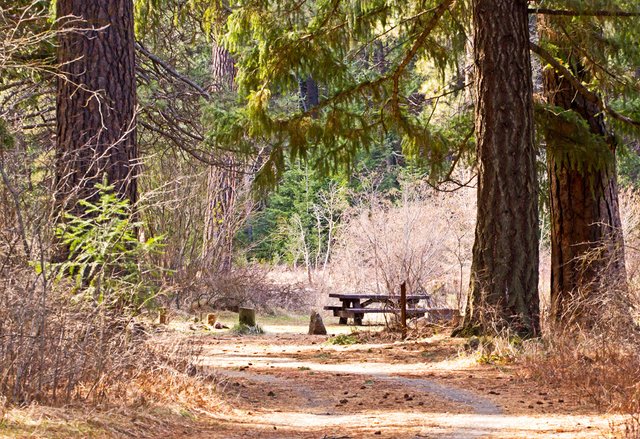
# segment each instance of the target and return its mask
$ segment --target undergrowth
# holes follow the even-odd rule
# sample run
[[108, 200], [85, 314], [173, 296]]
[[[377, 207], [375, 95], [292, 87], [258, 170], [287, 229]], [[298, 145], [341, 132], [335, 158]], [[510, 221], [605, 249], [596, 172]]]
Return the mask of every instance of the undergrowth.
[[329, 338], [326, 343], [332, 345], [351, 345], [359, 343], [358, 338], [356, 334], [340, 334]]
[[253, 326], [237, 323], [231, 330], [231, 332], [237, 335], [260, 335], [264, 334], [264, 330], [258, 325]]

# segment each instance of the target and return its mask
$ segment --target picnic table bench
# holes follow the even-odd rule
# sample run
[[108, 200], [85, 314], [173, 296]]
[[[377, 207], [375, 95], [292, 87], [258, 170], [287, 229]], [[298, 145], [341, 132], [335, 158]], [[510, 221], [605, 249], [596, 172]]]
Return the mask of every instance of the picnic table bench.
[[[339, 324], [343, 325], [347, 324], [347, 319], [352, 318], [356, 325], [361, 325], [365, 313], [395, 313], [400, 311], [400, 295], [360, 294], [345, 294], [331, 293], [328, 297], [340, 299], [342, 305], [332, 306], [325, 306], [323, 309], [333, 311], [334, 316], [339, 317]], [[422, 317], [429, 311], [425, 308], [418, 308], [419, 300], [424, 300], [428, 301], [432, 298], [426, 294], [411, 294], [406, 296], [407, 307], [406, 312], [408, 317]], [[374, 304], [378, 304], [378, 307], [369, 307]]]

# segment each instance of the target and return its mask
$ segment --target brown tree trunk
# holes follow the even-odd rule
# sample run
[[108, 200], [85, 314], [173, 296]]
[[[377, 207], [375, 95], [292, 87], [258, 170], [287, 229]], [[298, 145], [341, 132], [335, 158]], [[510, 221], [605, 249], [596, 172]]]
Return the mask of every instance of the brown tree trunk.
[[101, 1], [57, 0], [57, 17], [63, 19], [59, 36], [58, 61], [61, 66], [57, 92], [57, 167], [56, 171], [57, 189], [56, 197], [62, 207], [76, 209], [77, 199], [96, 200], [96, 185], [106, 177], [108, 183], [114, 185], [118, 195], [135, 203], [137, 195], [137, 156], [135, 115], [136, 99], [133, 0], [107, 0]]
[[214, 92], [218, 93], [227, 91], [231, 91], [235, 89], [235, 76], [236, 72], [235, 63], [229, 52], [222, 46], [218, 44], [214, 41], [212, 47], [212, 63], [211, 67], [212, 79], [212, 88]]
[[508, 328], [526, 337], [539, 333], [538, 263], [538, 186], [536, 172], [536, 153], [533, 141], [534, 130], [527, 0], [473, 0], [475, 85], [475, 113], [478, 163], [478, 208], [469, 297], [464, 322], [455, 334], [487, 333]]
[[[214, 158], [220, 163], [209, 167], [207, 185], [207, 203], [202, 255], [204, 268], [225, 271], [231, 269], [233, 250], [233, 240], [236, 230], [235, 212], [238, 195], [237, 191], [242, 177], [237, 168], [238, 164], [232, 152], [214, 152]], [[235, 86], [234, 80], [236, 71], [234, 61], [230, 53], [223, 47], [214, 42], [212, 52], [212, 86], [214, 93], [221, 95], [225, 92], [230, 92], [234, 90]]]
[[233, 241], [236, 230], [235, 209], [238, 196], [237, 192], [241, 177], [236, 169], [237, 164], [232, 154], [228, 153], [218, 158], [219, 164], [214, 166], [209, 166], [207, 185], [207, 204], [205, 218], [205, 225], [203, 245], [203, 259], [204, 267], [225, 271], [231, 269], [233, 252]]
[[[603, 116], [596, 103], [587, 100], [565, 79], [550, 68], [544, 71], [544, 96], [549, 104], [577, 113], [588, 125], [591, 133], [599, 137], [608, 146], [613, 157], [596, 168], [585, 160], [581, 163], [571, 163], [562, 152], [567, 146], [567, 139], [548, 134], [546, 138], [548, 149], [548, 166], [550, 189], [551, 221], [551, 319], [557, 322], [568, 322], [576, 318], [580, 320], [595, 311], [592, 301], [583, 302], [585, 306], [592, 308], [588, 311], [581, 306], [579, 301], [571, 301], [572, 297], [584, 299], [603, 288], [625, 289], [626, 273], [624, 261], [624, 247], [618, 201], [618, 191], [615, 161], [615, 142], [607, 132]], [[582, 150], [586, 146], [575, 144], [575, 150]], [[578, 66], [574, 69], [579, 74], [582, 69]]]

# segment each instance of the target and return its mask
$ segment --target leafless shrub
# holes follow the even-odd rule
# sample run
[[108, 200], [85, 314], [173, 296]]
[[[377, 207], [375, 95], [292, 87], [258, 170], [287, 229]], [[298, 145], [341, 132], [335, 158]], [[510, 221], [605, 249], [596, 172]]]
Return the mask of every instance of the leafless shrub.
[[185, 400], [197, 393], [199, 401], [215, 401], [214, 389], [192, 373], [199, 354], [196, 347], [183, 340], [162, 343], [154, 329], [137, 318], [117, 313], [105, 306], [98, 306], [82, 301], [75, 301], [70, 297], [68, 285], [50, 287], [42, 275], [36, 275], [32, 269], [13, 266], [5, 263], [0, 278], [0, 394], [6, 403], [23, 405], [34, 402], [59, 405], [81, 401], [85, 403], [111, 403], [138, 404], [145, 400], [160, 402], [176, 399]]
[[467, 287], [475, 216], [473, 212], [475, 203], [472, 190], [462, 189], [456, 192], [443, 194], [419, 185], [406, 185], [402, 188], [399, 202], [393, 202], [374, 192], [349, 213], [339, 235], [331, 270], [331, 281], [343, 290], [353, 290], [397, 295], [400, 284], [406, 280], [409, 293], [427, 292], [432, 296], [435, 304], [451, 303], [460, 309], [464, 304]]
[[[628, 414], [621, 425], [612, 424], [612, 431], [616, 435], [629, 438], [638, 438], [638, 415], [640, 408], [640, 336], [638, 330], [638, 311], [640, 304], [640, 290], [638, 280], [638, 258], [637, 251], [640, 234], [640, 213], [637, 193], [627, 190], [620, 193], [620, 203], [626, 251], [627, 280], [613, 279], [608, 275], [608, 265], [602, 267], [602, 275], [593, 277], [594, 281], [564, 298], [560, 317], [546, 322], [545, 335], [538, 345], [538, 349], [522, 357], [526, 372], [530, 377], [547, 383], [551, 382], [575, 392], [581, 399], [592, 403], [604, 410]], [[589, 264], [592, 259], [600, 257], [600, 249], [596, 248], [584, 256], [584, 264]], [[612, 265], [617, 261], [607, 261]]]
[[225, 270], [214, 273], [207, 273], [202, 275], [196, 290], [186, 293], [181, 301], [186, 303], [190, 311], [200, 313], [210, 310], [228, 310], [237, 311], [239, 307], [252, 307], [262, 312], [274, 313], [280, 310], [287, 311], [308, 311], [313, 300], [313, 296], [308, 289], [305, 283], [280, 283], [275, 280], [267, 268], [256, 265], [248, 265], [235, 267], [229, 270]]

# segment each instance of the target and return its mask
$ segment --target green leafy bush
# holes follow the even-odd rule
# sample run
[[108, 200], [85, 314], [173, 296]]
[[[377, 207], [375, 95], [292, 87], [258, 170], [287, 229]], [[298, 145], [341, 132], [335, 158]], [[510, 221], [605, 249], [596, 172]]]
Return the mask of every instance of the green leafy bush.
[[143, 226], [136, 219], [128, 199], [119, 199], [110, 186], [103, 183], [96, 186], [99, 192], [98, 201], [79, 200], [79, 207], [83, 208], [80, 215], [69, 213], [64, 214], [65, 221], [56, 228], [56, 236], [69, 252], [66, 261], [53, 266], [57, 280], [72, 279], [76, 299], [93, 301], [96, 305], [105, 305], [112, 308], [137, 312], [144, 306], [148, 306], [157, 292], [160, 270], [151, 263], [149, 256], [161, 252], [161, 237], [153, 237], [145, 241], [140, 241], [137, 237], [137, 231]]
[[352, 334], [340, 334], [335, 336], [328, 339], [326, 343], [333, 345], [348, 345], [357, 344], [358, 340], [356, 336]]

